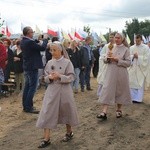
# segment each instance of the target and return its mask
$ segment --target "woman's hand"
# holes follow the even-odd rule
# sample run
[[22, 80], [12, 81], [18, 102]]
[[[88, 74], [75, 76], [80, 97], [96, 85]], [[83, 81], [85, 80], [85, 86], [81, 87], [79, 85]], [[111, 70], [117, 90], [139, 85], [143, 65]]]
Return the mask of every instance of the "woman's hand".
[[57, 80], [60, 79], [60, 73], [57, 72], [53, 72], [51, 75], [53, 79], [53, 80]]
[[49, 74], [49, 79], [51, 80], [55, 79], [54, 78], [52, 74]]
[[133, 57], [136, 58], [138, 58], [138, 53], [136, 53], [138, 52], [134, 53]]
[[20, 58], [18, 57], [14, 57], [14, 61], [20, 61]]
[[107, 55], [108, 58], [111, 58], [113, 53], [110, 51], [109, 51]]
[[118, 57], [112, 57], [110, 58], [111, 62], [118, 62], [119, 58], [118, 60]]

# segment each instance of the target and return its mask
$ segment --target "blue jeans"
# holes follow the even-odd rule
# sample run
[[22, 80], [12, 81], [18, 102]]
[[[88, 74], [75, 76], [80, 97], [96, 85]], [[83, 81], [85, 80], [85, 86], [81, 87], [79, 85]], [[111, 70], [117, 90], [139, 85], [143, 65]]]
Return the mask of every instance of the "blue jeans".
[[33, 109], [33, 98], [37, 88], [38, 76], [38, 70], [35, 70], [31, 71], [24, 71], [25, 82], [23, 94], [23, 108], [25, 111], [29, 111]]
[[83, 90], [86, 83], [86, 87], [89, 88], [90, 88], [90, 77], [91, 69], [91, 65], [90, 64], [86, 66], [84, 70], [81, 70], [80, 74], [80, 78], [81, 90], [82, 88]]
[[75, 79], [72, 83], [72, 88], [75, 88], [75, 90], [78, 90], [79, 83], [79, 79], [80, 69], [79, 68], [75, 68], [74, 70], [75, 74]]

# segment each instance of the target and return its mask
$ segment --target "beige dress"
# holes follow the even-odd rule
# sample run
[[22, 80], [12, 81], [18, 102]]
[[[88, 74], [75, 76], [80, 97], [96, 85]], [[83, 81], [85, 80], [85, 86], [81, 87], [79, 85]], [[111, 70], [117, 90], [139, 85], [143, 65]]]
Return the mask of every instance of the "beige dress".
[[129, 84], [129, 79], [128, 74], [127, 67], [129, 67], [131, 63], [130, 58], [130, 54], [129, 49], [122, 44], [123, 45], [115, 45], [112, 51], [114, 56], [118, 57], [119, 59], [118, 63], [114, 62], [110, 63], [109, 64], [106, 58], [103, 62], [108, 63], [102, 88], [101, 93], [99, 98], [99, 102], [103, 104], [105, 104], [112, 105], [116, 103], [119, 104], [124, 104], [124, 105], [133, 103], [131, 101], [131, 100]]
[[[74, 71], [73, 66], [70, 60], [67, 59], [63, 57], [62, 58], [58, 60], [54, 59], [50, 60], [47, 64], [45, 68], [45, 80], [48, 85], [43, 101], [42, 107], [40, 112], [36, 126], [40, 128], [47, 128], [52, 129], [57, 127], [57, 124], [68, 124], [72, 126], [78, 125], [79, 121], [78, 120], [77, 111], [73, 95], [73, 92], [70, 84], [74, 79]], [[48, 76], [53, 70], [58, 72], [62, 74], [61, 77], [61, 79], [57, 81], [50, 81]]]

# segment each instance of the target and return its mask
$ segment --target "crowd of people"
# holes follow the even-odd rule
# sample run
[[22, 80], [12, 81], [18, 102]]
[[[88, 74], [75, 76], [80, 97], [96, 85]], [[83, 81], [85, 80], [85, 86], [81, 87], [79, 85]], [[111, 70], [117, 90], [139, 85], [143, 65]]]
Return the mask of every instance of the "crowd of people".
[[[54, 37], [49, 41], [47, 34], [41, 35], [36, 40], [32, 38], [34, 33], [31, 27], [28, 26], [23, 29], [23, 37], [14, 41], [7, 39], [0, 40], [0, 92], [2, 96], [3, 91], [2, 87], [4, 82], [5, 83], [9, 82], [10, 73], [12, 70], [15, 74], [15, 84], [16, 82], [15, 94], [22, 93], [22, 106], [25, 113], [39, 114], [36, 126], [44, 130], [44, 138], [38, 147], [39, 148], [44, 148], [51, 144], [51, 136], [50, 131], [58, 126], [57, 124], [66, 124], [66, 133], [62, 141], [67, 142], [72, 139], [73, 135], [72, 126], [75, 126], [79, 124], [77, 110], [73, 95], [78, 93], [80, 88], [81, 92], [86, 90], [90, 91], [93, 90], [91, 85], [90, 78], [91, 72], [93, 72], [93, 76], [97, 79], [98, 84], [97, 93], [99, 97], [98, 102], [103, 106], [96, 118], [103, 121], [107, 119], [107, 114], [109, 105], [116, 105], [116, 117], [118, 118], [122, 117], [122, 105], [126, 105], [134, 103], [140, 103], [143, 101], [144, 89], [150, 85], [150, 43], [146, 46], [142, 41], [142, 35], [136, 35], [134, 46], [129, 46], [124, 35], [121, 33], [111, 33], [109, 36], [109, 43], [104, 45], [98, 44], [94, 50], [91, 46], [93, 38], [89, 36], [87, 36], [84, 41], [71, 40], [71, 41], [64, 39], [61, 43], [58, 37]], [[40, 87], [40, 80], [44, 80], [46, 89], [42, 104], [41, 111], [37, 110], [33, 105], [33, 98], [38, 87]]]

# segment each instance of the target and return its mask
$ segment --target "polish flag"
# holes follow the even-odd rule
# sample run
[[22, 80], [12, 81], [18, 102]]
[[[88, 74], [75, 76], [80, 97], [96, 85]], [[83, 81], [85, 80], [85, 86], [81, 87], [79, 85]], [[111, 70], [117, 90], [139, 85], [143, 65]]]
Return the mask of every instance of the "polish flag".
[[71, 40], [73, 40], [73, 38], [69, 32], [68, 34]]
[[57, 32], [49, 28], [47, 29], [47, 33], [53, 36], [57, 36]]
[[12, 36], [11, 35], [10, 29], [9, 31], [7, 24], [6, 26], [6, 36], [8, 37]]
[[5, 28], [3, 27], [2, 26], [0, 30], [0, 34], [6, 35], [5, 34]]
[[74, 36], [79, 39], [82, 40], [84, 39], [75, 31]]

